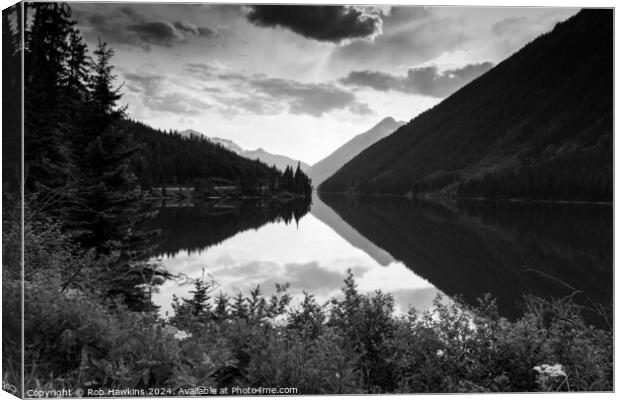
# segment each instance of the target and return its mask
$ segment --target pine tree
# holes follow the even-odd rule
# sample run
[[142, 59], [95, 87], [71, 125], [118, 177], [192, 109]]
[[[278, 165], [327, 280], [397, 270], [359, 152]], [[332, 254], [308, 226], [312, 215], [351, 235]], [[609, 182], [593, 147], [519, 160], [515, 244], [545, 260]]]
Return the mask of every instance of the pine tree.
[[300, 163], [298, 161], [298, 165], [296, 170], [294, 179], [295, 181], [295, 185], [296, 193], [304, 195], [310, 195], [312, 191], [312, 187], [310, 178], [302, 171], [300, 167]]
[[241, 319], [248, 319], [248, 310], [246, 304], [246, 299], [241, 292], [238, 292], [234, 298], [230, 308], [231, 308], [231, 315], [236, 318]]
[[186, 301], [190, 308], [192, 315], [197, 316], [210, 316], [211, 312], [211, 305], [209, 302], [210, 299], [209, 292], [211, 289], [211, 284], [206, 283], [202, 280], [196, 280], [195, 283], [195, 289], [189, 293], [194, 294], [192, 298]]
[[292, 169], [290, 166], [287, 166], [283, 174], [281, 188], [285, 191], [294, 192], [294, 177]]
[[93, 65], [93, 74], [89, 82], [89, 122], [77, 143], [74, 154], [79, 184], [74, 202], [77, 206], [72, 219], [77, 225], [77, 234], [84, 245], [97, 248], [99, 252], [108, 253], [112, 247], [132, 239], [131, 228], [144, 217], [138, 212], [140, 195], [135, 189], [136, 179], [130, 169], [130, 162], [138, 147], [131, 144], [129, 134], [118, 122], [124, 116], [124, 108], [118, 108], [116, 104], [120, 97], [119, 90], [113, 87], [114, 77], [110, 60], [114, 52], [101, 42], [95, 53], [96, 59]]
[[66, 133], [63, 129], [64, 108], [63, 83], [68, 75], [66, 61], [69, 50], [68, 37], [73, 28], [74, 23], [70, 20], [71, 11], [67, 4], [59, 3], [25, 3], [26, 10], [31, 9], [34, 13], [26, 32], [24, 80], [25, 84], [25, 130], [24, 134], [25, 154], [25, 182], [27, 193], [39, 192], [43, 197], [49, 197], [60, 188], [66, 185], [69, 175], [67, 140]]
[[213, 313], [215, 318], [219, 320], [224, 320], [228, 318], [229, 310], [228, 312], [229, 304], [229, 299], [227, 295], [221, 292], [220, 292], [215, 300], [215, 308]]
[[20, 32], [22, 28], [21, 7], [17, 5], [3, 10], [2, 17], [2, 84], [2, 111], [3, 115], [2, 124], [3, 183], [3, 195], [10, 193], [15, 196], [19, 195], [21, 182], [21, 103], [21, 79], [22, 75], [21, 62], [21, 37]]
[[[87, 53], [87, 46], [84, 42], [78, 29], [73, 28], [69, 34], [69, 50], [67, 56], [67, 67], [66, 76], [64, 84], [65, 88], [65, 100], [74, 104], [79, 103], [83, 103], [87, 101], [88, 89], [90, 66], [93, 63]], [[80, 116], [74, 113], [71, 113], [71, 117]]]
[[300, 167], [300, 163], [299, 161], [294, 175], [294, 192], [298, 194], [304, 193], [304, 177]]
[[113, 73], [113, 67], [110, 63], [114, 53], [113, 49], [109, 48], [106, 43], [99, 40], [97, 49], [94, 51], [95, 61], [92, 63], [93, 75], [90, 82], [91, 98], [92, 106], [94, 110], [94, 124], [104, 129], [124, 116], [126, 108], [117, 108], [117, 103], [123, 95], [120, 92], [120, 87], [114, 89], [113, 84], [116, 77]]
[[246, 298], [247, 306], [247, 310], [250, 317], [256, 318], [260, 318], [264, 316], [265, 306], [266, 308], [266, 303], [265, 299], [261, 295], [260, 286], [256, 286], [250, 293], [250, 297]]

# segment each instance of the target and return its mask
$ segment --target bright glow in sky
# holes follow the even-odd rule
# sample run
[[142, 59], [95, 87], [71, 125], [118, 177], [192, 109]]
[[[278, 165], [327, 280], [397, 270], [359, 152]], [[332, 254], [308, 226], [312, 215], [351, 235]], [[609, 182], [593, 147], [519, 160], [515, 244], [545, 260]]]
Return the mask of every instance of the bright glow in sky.
[[[436, 104], [452, 92], [578, 10], [565, 8], [413, 7], [370, 7], [358, 8], [334, 7], [325, 11], [317, 22], [300, 10], [293, 13], [235, 5], [74, 3], [72, 7], [80, 29], [92, 49], [98, 38], [109, 43], [116, 51], [114, 62], [119, 83], [125, 82], [123, 102], [129, 105], [130, 116], [158, 128], [182, 130], [191, 128], [209, 135], [231, 139], [246, 149], [262, 148], [313, 164], [357, 134], [365, 131], [387, 116], [406, 121]], [[337, 33], [326, 29], [331, 19], [341, 28]], [[342, 24], [343, 17], [355, 15], [351, 24]]]

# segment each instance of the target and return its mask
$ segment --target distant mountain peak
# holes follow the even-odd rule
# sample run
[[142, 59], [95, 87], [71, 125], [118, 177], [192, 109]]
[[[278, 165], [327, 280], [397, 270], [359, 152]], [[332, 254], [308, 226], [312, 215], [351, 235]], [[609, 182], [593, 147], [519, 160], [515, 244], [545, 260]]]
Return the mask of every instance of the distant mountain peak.
[[388, 116], [375, 125], [369, 130], [354, 137], [325, 158], [315, 164], [307, 171], [312, 180], [315, 187], [334, 173], [345, 164], [368, 147], [392, 133], [405, 123], [396, 121], [393, 117]]
[[201, 137], [213, 143], [218, 144], [228, 150], [248, 159], [257, 159], [270, 166], [274, 165], [281, 170], [285, 170], [288, 165], [295, 168], [299, 162], [303, 171], [310, 167], [306, 164], [283, 155], [273, 154], [260, 147], [255, 150], [245, 150], [235, 142], [229, 139], [217, 137], [210, 137], [203, 133], [192, 129], [187, 129], [179, 133], [182, 137]]
[[405, 122], [395, 120], [392, 116], [388, 116], [375, 125], [371, 130], [376, 129], [389, 129], [394, 130], [400, 126], [405, 124]]

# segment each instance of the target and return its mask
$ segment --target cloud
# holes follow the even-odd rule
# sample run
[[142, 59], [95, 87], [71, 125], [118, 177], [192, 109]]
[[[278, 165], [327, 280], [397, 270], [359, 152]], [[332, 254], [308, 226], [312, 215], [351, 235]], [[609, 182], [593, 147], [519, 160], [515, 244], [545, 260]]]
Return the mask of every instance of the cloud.
[[[247, 113], [257, 115], [276, 115], [286, 111], [292, 114], [319, 117], [326, 113], [336, 110], [348, 110], [352, 113], [360, 115], [368, 115], [373, 113], [367, 104], [359, 102], [354, 93], [333, 83], [306, 83], [288, 79], [272, 78], [262, 74], [254, 74], [248, 75], [241, 72], [229, 71], [220, 65], [201, 63], [187, 63], [183, 69], [192, 75], [189, 81], [194, 88], [201, 88], [202, 96], [190, 90], [184, 91], [168, 82], [165, 76], [144, 71], [136, 72], [127, 72], [123, 74], [129, 92], [140, 97], [144, 106], [152, 110], [191, 115], [197, 115], [208, 109], [214, 109], [229, 118], [239, 113]], [[218, 87], [199, 85], [203, 82], [211, 84], [216, 83]], [[213, 105], [203, 99], [208, 96]], [[199, 82], [191, 82], [191, 78]]]
[[171, 46], [175, 43], [182, 41], [185, 37], [172, 23], [165, 21], [157, 21], [155, 22], [148, 22], [140, 24], [128, 26], [126, 30], [136, 32], [140, 40], [145, 43], [166, 46]]
[[440, 302], [446, 304], [447, 298], [444, 294], [434, 287], [426, 287], [428, 288], [408, 289], [404, 289], [396, 290], [391, 292], [398, 310], [403, 313], [407, 313], [412, 307], [419, 312], [423, 312], [432, 309], [434, 300], [436, 299], [437, 295], [442, 295], [443, 302]]
[[221, 67], [215, 65], [204, 63], [188, 63], [183, 66], [184, 70], [194, 75], [204, 78], [209, 78], [213, 77], [215, 73], [221, 70]]
[[326, 42], [338, 43], [350, 39], [373, 37], [381, 32], [382, 20], [376, 13], [369, 13], [362, 9], [348, 6], [304, 6], [282, 5], [256, 5], [250, 7], [250, 11], [247, 15], [247, 20], [258, 26], [265, 27], [279, 27], [284, 28], [310, 39]]
[[212, 37], [217, 35], [217, 32], [209, 28], [205, 27], [199, 27], [186, 21], [178, 21], [174, 23], [175, 28], [176, 28], [180, 31], [202, 37], [208, 37], [206, 38]]
[[304, 83], [292, 80], [273, 78], [259, 77], [261, 78], [253, 78], [248, 82], [260, 93], [265, 94], [271, 98], [285, 100], [289, 105], [289, 112], [292, 114], [306, 114], [318, 117], [327, 112], [337, 109], [349, 108], [357, 105], [354, 94], [338, 87], [332, 84], [324, 83]]
[[459, 21], [451, 18], [441, 18], [431, 15], [424, 18], [420, 18], [404, 23], [398, 20], [403, 17], [393, 16], [395, 20], [385, 19], [383, 26], [383, 33], [371, 41], [358, 40], [347, 43], [333, 50], [329, 58], [329, 67], [337, 69], [350, 67], [350, 65], [363, 65], [371, 69], [378, 69], [388, 67], [394, 68], [404, 65], [415, 65], [432, 59], [444, 52], [449, 52], [459, 48], [469, 39], [470, 30]]
[[497, 35], [504, 35], [507, 33], [512, 33], [519, 28], [521, 28], [528, 22], [526, 18], [522, 17], [510, 17], [497, 22], [491, 27], [492, 32]]
[[127, 87], [129, 91], [136, 93], [143, 93], [147, 96], [151, 96], [156, 95], [161, 85], [164, 80], [164, 76], [153, 74], [148, 74], [140, 73], [142, 74], [132, 73], [124, 73], [123, 76], [128, 80]]
[[193, 37], [207, 39], [219, 38], [219, 33], [211, 28], [198, 26], [186, 21], [172, 21], [159, 18], [153, 19], [142, 12], [131, 6], [118, 7], [110, 4], [102, 4], [93, 9], [81, 9], [78, 5], [74, 6], [74, 14], [87, 37], [94, 40], [100, 38], [105, 42], [141, 47], [146, 51], [150, 50], [152, 45], [167, 47], [186, 42]]
[[279, 273], [279, 277], [267, 279], [260, 284], [261, 288], [269, 289], [274, 287], [275, 283], [281, 283], [286, 282], [290, 284], [292, 292], [304, 291], [315, 294], [330, 294], [339, 289], [345, 277], [343, 273], [332, 271], [319, 265], [315, 261], [306, 263], [288, 263], [283, 266], [284, 270]]
[[460, 68], [442, 71], [435, 66], [418, 67], [409, 69], [405, 76], [398, 76], [383, 72], [367, 70], [357, 71], [352, 71], [345, 77], [340, 79], [341, 84], [362, 87], [368, 87], [380, 91], [397, 91], [412, 94], [443, 98], [449, 95], [493, 67], [493, 63], [485, 62], [477, 64], [470, 64]]
[[166, 112], [193, 116], [198, 115], [204, 111], [212, 108], [212, 105], [190, 94], [175, 90], [171, 90], [166, 87], [165, 77], [161, 75], [144, 73], [124, 73], [123, 75], [127, 82], [127, 87], [129, 91], [141, 98], [141, 100], [145, 107], [155, 111]]
[[428, 8], [423, 6], [391, 6], [388, 13], [381, 13], [381, 17], [383, 21], [384, 25], [407, 23], [418, 20], [426, 18], [430, 16], [430, 12]]
[[373, 115], [375, 114], [373, 110], [371, 109], [367, 103], [355, 103], [348, 107], [350, 111], [355, 114], [364, 116], [365, 115]]
[[374, 113], [367, 104], [359, 102], [354, 93], [333, 83], [312, 83], [300, 82], [295, 80], [269, 77], [263, 74], [247, 74], [235, 71], [229, 71], [219, 66], [202, 63], [188, 63], [183, 68], [196, 78], [210, 82], [215, 81], [229, 85], [229, 94], [216, 96], [217, 100], [222, 104], [227, 116], [233, 116], [237, 110], [262, 115], [269, 114], [273, 115], [286, 111], [292, 114], [303, 114], [318, 117], [331, 111], [347, 109], [354, 114], [367, 115]]
[[194, 116], [199, 115], [204, 111], [211, 108], [212, 106], [197, 98], [187, 95], [187, 93], [179, 92], [172, 92], [157, 96], [145, 96], [143, 99], [144, 105], [152, 110], [168, 112], [176, 114], [181, 114]]

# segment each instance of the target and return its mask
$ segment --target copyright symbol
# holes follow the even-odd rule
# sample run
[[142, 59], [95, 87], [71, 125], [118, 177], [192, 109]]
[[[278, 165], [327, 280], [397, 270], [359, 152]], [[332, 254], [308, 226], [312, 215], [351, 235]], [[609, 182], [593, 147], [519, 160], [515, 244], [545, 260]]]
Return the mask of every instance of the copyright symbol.
[[84, 390], [81, 388], [79, 388], [75, 390], [75, 396], [78, 397], [83, 397], [84, 393]]

